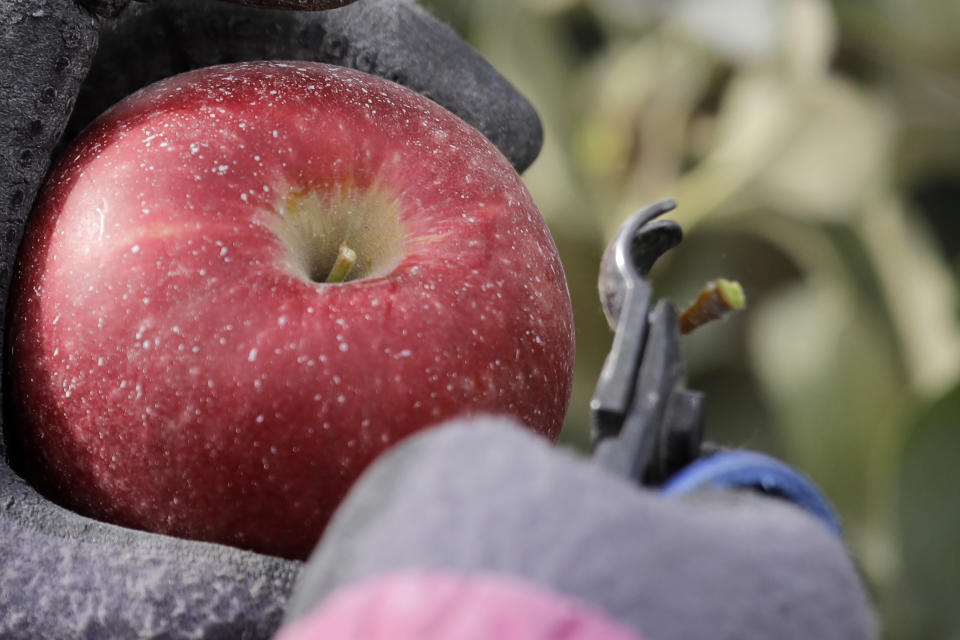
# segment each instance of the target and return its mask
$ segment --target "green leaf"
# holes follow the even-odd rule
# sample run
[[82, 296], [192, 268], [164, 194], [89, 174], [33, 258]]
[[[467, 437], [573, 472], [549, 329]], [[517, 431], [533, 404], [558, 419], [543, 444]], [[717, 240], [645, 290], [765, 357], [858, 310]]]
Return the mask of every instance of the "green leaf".
[[960, 499], [957, 494], [960, 483], [960, 386], [925, 411], [913, 427], [903, 449], [899, 479], [899, 497], [897, 506], [902, 550], [903, 580], [899, 603], [900, 624], [907, 624], [910, 638], [960, 638], [960, 610], [958, 603], [960, 579]]

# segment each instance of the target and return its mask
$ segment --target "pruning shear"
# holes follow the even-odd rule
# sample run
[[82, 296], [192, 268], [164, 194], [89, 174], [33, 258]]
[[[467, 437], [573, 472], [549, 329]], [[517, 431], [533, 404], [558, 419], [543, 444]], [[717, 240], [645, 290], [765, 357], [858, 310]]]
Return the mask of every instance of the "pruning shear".
[[808, 478], [776, 459], [760, 453], [727, 450], [704, 442], [704, 394], [687, 388], [677, 311], [667, 299], [654, 302], [653, 289], [646, 277], [656, 261], [683, 240], [682, 228], [674, 221], [657, 219], [676, 208], [675, 200], [663, 200], [638, 211], [624, 223], [606, 249], [600, 265], [599, 287], [602, 307], [610, 325], [615, 330], [612, 348], [604, 363], [591, 403], [593, 458], [599, 465], [644, 487], [657, 488], [668, 497], [709, 489], [749, 489], [790, 501], [815, 516], [831, 530], [840, 535], [840, 523], [831, 506]]

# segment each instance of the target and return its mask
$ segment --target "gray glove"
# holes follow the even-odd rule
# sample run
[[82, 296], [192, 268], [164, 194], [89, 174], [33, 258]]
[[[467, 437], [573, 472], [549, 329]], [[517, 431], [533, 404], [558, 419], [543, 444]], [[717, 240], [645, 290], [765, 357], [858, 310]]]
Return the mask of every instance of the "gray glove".
[[[865, 591], [838, 535], [824, 522], [784, 500], [738, 491], [701, 491], [674, 498], [643, 488], [539, 439], [507, 419], [483, 418], [457, 421], [407, 440], [383, 456], [359, 481], [336, 514], [302, 576], [286, 616], [290, 622], [323, 613], [323, 603], [341, 589], [369, 587], [386, 578], [428, 570], [468, 580], [501, 576], [584, 602], [651, 640], [865, 640], [877, 636], [877, 627]], [[468, 619], [472, 603], [456, 599], [419, 629], [430, 639], [433, 623], [455, 625], [458, 616]], [[366, 613], [375, 619], [389, 610], [382, 599]], [[377, 627], [372, 621], [352, 636], [358, 640], [370, 637], [360, 631]], [[535, 640], [566, 639], [561, 630]]]

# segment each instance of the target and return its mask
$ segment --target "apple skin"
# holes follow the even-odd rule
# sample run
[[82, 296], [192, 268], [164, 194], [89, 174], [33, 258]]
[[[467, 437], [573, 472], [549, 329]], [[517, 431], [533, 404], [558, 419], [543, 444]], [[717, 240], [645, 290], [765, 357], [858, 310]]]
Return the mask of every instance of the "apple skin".
[[[545, 222], [513, 167], [486, 138], [435, 103], [391, 82], [355, 71], [316, 63], [258, 62], [207, 68], [164, 80], [124, 99], [92, 124], [59, 159], [37, 201], [21, 250], [8, 319], [6, 384], [12, 458], [18, 471], [51, 498], [80, 513], [116, 524], [300, 559], [311, 551], [333, 511], [361, 471], [391, 443], [457, 414], [510, 414], [549, 439], [557, 439], [569, 400], [574, 352], [572, 309], [561, 263]], [[340, 241], [335, 232], [352, 237], [366, 273], [345, 283], [317, 283], [305, 267], [314, 243], [328, 253]]]

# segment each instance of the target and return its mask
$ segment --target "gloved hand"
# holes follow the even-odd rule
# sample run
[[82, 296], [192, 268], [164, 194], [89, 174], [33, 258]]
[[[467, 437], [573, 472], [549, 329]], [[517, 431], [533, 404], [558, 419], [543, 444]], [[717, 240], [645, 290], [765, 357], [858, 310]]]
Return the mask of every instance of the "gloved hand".
[[639, 487], [595, 464], [544, 443], [507, 419], [481, 418], [453, 422], [408, 439], [389, 451], [359, 480], [334, 517], [303, 574], [286, 614], [289, 621], [276, 640], [318, 640], [332, 637], [355, 640], [471, 640], [490, 637], [506, 640], [770, 640], [868, 640], [878, 634], [866, 593], [835, 529], [811, 512], [788, 501], [747, 491], [699, 490], [674, 497]]
[[[496, 71], [452, 32], [407, 0], [250, 0], [247, 7], [208, 0], [162, 0], [149, 4], [110, 0], [2, 0], [0, 8], [0, 168], [0, 309], [5, 309], [14, 261], [25, 221], [55, 149], [113, 102], [156, 79], [199, 66], [258, 58], [312, 59], [341, 64], [385, 76], [430, 96], [489, 136], [520, 170], [531, 164], [541, 144], [541, 126], [534, 110]], [[2, 438], [0, 443], [0, 638], [44, 639], [160, 637], [167, 638], [267, 638], [278, 628], [301, 563], [261, 556], [231, 548], [133, 531], [93, 521], [55, 506], [22, 481], [8, 466]], [[350, 4], [334, 11], [304, 12], [273, 11], [253, 6], [321, 9]]]

